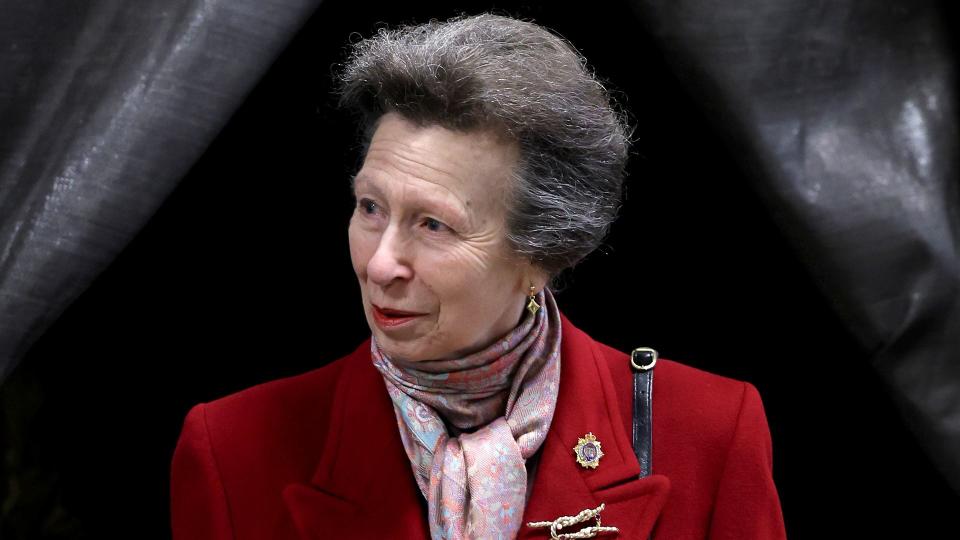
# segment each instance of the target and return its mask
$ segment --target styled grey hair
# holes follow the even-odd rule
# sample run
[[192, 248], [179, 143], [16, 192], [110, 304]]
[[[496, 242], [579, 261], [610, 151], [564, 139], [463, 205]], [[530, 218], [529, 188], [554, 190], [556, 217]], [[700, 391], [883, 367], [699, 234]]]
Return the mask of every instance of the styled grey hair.
[[518, 142], [520, 157], [514, 173], [512, 193], [507, 196], [507, 238], [514, 250], [543, 270], [553, 279], [600, 246], [619, 211], [630, 133], [625, 116], [613, 107], [608, 92], [586, 67], [586, 60], [568, 41], [535, 24], [489, 13], [379, 31], [375, 36], [355, 43], [340, 76], [340, 105], [361, 112], [368, 143], [379, 117], [392, 111], [419, 125], [438, 125], [460, 131], [492, 128]]

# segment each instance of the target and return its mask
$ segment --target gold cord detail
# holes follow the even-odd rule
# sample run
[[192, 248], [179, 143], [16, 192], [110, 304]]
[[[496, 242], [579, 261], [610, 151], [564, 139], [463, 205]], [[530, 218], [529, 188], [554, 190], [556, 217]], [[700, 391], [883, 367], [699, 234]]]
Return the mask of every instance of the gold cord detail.
[[[555, 540], [566, 539], [573, 539], [594, 538], [597, 534], [610, 532], [615, 533], [619, 533], [619, 529], [616, 527], [601, 525], [600, 513], [604, 508], [606, 504], [602, 503], [596, 509], [586, 509], [582, 511], [575, 516], [562, 516], [552, 521], [528, 522], [528, 526], [532, 528], [541, 528], [550, 527], [551, 538]], [[586, 527], [578, 531], [570, 533], [559, 533], [559, 529], [587, 521], [591, 519], [596, 519], [596, 525]]]

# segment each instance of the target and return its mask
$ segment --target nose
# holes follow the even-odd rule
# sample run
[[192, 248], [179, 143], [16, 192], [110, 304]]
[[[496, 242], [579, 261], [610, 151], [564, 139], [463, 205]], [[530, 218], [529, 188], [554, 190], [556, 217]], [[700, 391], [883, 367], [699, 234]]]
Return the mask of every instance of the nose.
[[401, 240], [398, 236], [395, 228], [389, 227], [381, 236], [375, 251], [367, 264], [367, 275], [374, 283], [382, 287], [386, 287], [396, 280], [407, 280], [413, 277], [413, 272], [408, 255]]

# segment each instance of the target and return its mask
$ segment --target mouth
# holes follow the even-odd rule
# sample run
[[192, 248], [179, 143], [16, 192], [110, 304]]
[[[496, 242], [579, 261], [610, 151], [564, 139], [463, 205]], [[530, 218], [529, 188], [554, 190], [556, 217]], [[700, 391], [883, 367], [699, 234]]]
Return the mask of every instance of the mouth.
[[408, 323], [427, 314], [421, 313], [413, 312], [378, 306], [371, 303], [374, 321], [382, 328], [394, 328]]

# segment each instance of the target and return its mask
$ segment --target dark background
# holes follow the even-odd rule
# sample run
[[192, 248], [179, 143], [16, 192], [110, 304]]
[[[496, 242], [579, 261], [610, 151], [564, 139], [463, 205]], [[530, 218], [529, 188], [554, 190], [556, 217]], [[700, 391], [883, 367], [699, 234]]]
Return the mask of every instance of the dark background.
[[309, 370], [350, 352], [368, 333], [348, 255], [346, 227], [351, 208], [347, 178], [357, 161], [352, 119], [335, 108], [330, 77], [348, 42], [370, 34], [381, 23], [415, 22], [490, 9], [535, 20], [566, 36], [585, 54], [638, 124], [625, 205], [607, 243], [570, 274], [557, 298], [564, 313], [591, 336], [623, 350], [652, 345], [662, 356], [755, 384], [763, 397], [773, 439], [775, 474], [790, 538], [960, 538], [960, 498], [947, 487], [905, 427], [863, 352], [849, 336], [768, 215], [720, 133], [683, 89], [626, 3], [596, 4], [590, 10], [515, 3], [461, 2], [454, 8], [428, 4], [376, 6], [360, 2], [326, 1], [141, 234], [33, 348], [1, 390], [7, 463], [19, 463], [0, 493], [24, 492], [0, 529], [1, 538], [167, 538], [169, 461], [188, 407], [264, 381]]

